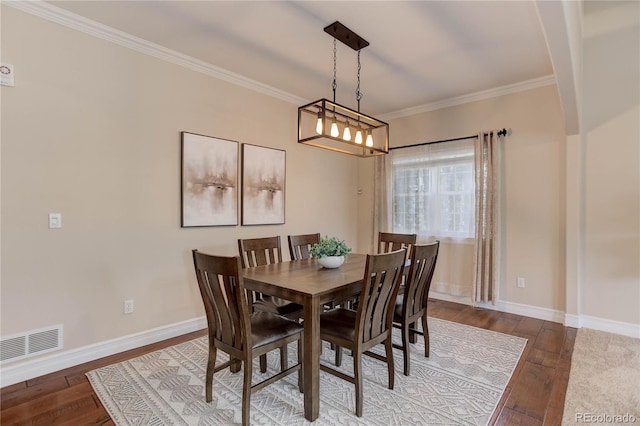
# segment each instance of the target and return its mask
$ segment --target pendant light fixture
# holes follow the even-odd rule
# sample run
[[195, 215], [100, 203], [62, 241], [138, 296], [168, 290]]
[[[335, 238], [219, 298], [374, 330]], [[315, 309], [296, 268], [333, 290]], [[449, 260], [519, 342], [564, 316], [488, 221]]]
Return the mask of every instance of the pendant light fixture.
[[[361, 69], [360, 56], [361, 49], [370, 44], [341, 23], [337, 21], [323, 29], [333, 37], [333, 102], [323, 98], [317, 101], [298, 107], [298, 142], [305, 144], [362, 157], [368, 157], [386, 154], [389, 150], [389, 124], [360, 112], [360, 102], [362, 95], [360, 88], [360, 73]], [[357, 84], [356, 91], [357, 111], [336, 103], [336, 90], [337, 86], [336, 77], [336, 43], [337, 39], [357, 52]]]

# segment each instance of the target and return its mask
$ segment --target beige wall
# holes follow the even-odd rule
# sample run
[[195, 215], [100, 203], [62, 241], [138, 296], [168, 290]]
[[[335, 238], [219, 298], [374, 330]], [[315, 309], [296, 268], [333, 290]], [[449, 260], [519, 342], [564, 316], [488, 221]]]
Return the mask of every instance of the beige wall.
[[[2, 87], [1, 171], [2, 175], [2, 265], [1, 336], [59, 324], [64, 324], [64, 349], [72, 349], [204, 315], [192, 270], [190, 251], [195, 248], [214, 253], [236, 255], [238, 238], [280, 235], [286, 245], [286, 234], [314, 232], [339, 236], [352, 245], [357, 245], [356, 212], [357, 158], [296, 144], [296, 106], [168, 63], [9, 8], [2, 5], [2, 59], [15, 65], [15, 87]], [[180, 131], [186, 131], [286, 150], [287, 162], [286, 225], [240, 227], [180, 228]], [[63, 229], [49, 230], [47, 226], [48, 212], [61, 212]], [[134, 299], [135, 314], [122, 315], [123, 299]]]
[[583, 54], [584, 65], [583, 84], [584, 106], [583, 115], [584, 207], [584, 255], [583, 260], [584, 276], [580, 294], [581, 314], [640, 325], [640, 50], [640, 4], [636, 2], [585, 2]]
[[[512, 128], [513, 133], [505, 139], [503, 150], [503, 220], [502, 277], [499, 287], [499, 300], [555, 310], [564, 311], [565, 302], [564, 283], [564, 145], [565, 135], [560, 105], [555, 85], [540, 88], [397, 119], [390, 121], [391, 145], [398, 146], [475, 134], [482, 130]], [[456, 260], [466, 273], [455, 272], [460, 276], [472, 277], [473, 263], [470, 256], [460, 265], [458, 252], [452, 250], [450, 254], [454, 259], [442, 257], [443, 265], [450, 265]], [[371, 164], [361, 163], [361, 187], [365, 178], [374, 175]], [[526, 281], [525, 289], [516, 288], [516, 277], [524, 277]], [[361, 206], [361, 213], [373, 209], [372, 205]], [[372, 192], [373, 188], [369, 186], [364, 192]]]

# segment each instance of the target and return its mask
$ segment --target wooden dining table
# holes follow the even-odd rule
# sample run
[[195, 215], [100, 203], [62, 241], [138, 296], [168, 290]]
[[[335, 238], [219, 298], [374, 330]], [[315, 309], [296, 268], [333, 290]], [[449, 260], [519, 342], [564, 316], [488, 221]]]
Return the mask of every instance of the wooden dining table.
[[303, 353], [304, 405], [304, 415], [307, 420], [314, 421], [319, 417], [320, 397], [320, 358], [321, 350], [320, 327], [320, 317], [325, 303], [345, 299], [360, 292], [366, 263], [366, 255], [352, 253], [347, 256], [344, 264], [334, 269], [326, 269], [319, 265], [314, 258], [277, 263], [244, 269], [243, 273], [244, 285], [248, 289], [295, 302], [304, 307], [304, 349]]

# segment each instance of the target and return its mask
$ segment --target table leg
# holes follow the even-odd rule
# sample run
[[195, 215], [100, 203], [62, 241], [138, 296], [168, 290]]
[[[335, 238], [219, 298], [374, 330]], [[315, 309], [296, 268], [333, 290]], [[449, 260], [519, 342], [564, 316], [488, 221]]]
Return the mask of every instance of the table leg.
[[319, 384], [320, 362], [320, 349], [321, 345], [320, 336], [320, 318], [321, 306], [310, 297], [304, 302], [304, 353], [303, 366], [304, 372], [303, 376], [304, 380], [304, 408], [305, 418], [310, 421], [315, 421], [319, 415], [319, 410], [320, 388]]

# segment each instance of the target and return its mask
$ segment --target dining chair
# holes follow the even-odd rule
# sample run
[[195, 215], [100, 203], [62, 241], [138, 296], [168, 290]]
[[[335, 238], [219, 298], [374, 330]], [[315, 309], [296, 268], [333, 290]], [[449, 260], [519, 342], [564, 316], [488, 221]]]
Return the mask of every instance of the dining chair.
[[[320, 233], [315, 234], [295, 235], [288, 235], [288, 242], [291, 260], [296, 260], [307, 259], [311, 257], [309, 251], [313, 245], [320, 242]], [[341, 304], [345, 306], [353, 302], [353, 297], [338, 301], [334, 301], [328, 302], [323, 305], [324, 309], [333, 309], [336, 305]], [[330, 348], [334, 349], [333, 343]]]
[[[388, 233], [384, 232], [379, 232], [378, 237], [378, 248], [377, 246], [378, 253], [384, 253], [397, 250], [403, 248], [407, 248], [407, 259], [410, 259], [412, 246], [417, 242], [417, 234]], [[406, 276], [403, 276], [399, 292], [402, 293], [404, 289], [405, 280]], [[405, 272], [408, 270], [405, 267]]]
[[[362, 356], [367, 355], [387, 363], [388, 375], [388, 388], [393, 389], [395, 375], [392, 344], [392, 317], [406, 257], [406, 249], [367, 256], [366, 264], [357, 311], [341, 307], [322, 313], [320, 317], [320, 338], [335, 345], [335, 363], [338, 367], [341, 363], [341, 348], [351, 349], [354, 365], [354, 376], [347, 375], [321, 362], [321, 370], [354, 384], [356, 393], [356, 415], [361, 418], [363, 409], [362, 370]], [[385, 356], [370, 351], [370, 349], [381, 343], [385, 344]]]
[[[415, 341], [415, 333], [424, 336], [425, 357], [429, 356], [430, 349], [427, 313], [428, 296], [436, 264], [439, 248], [439, 240], [433, 243], [422, 245], [414, 245], [410, 258], [411, 263], [403, 294], [397, 295], [393, 317], [393, 326], [401, 329], [402, 345], [392, 345], [396, 348], [402, 349], [404, 361], [404, 375], [408, 376], [410, 371], [410, 364], [409, 343]], [[417, 331], [413, 325], [421, 318], [423, 332]]]
[[309, 251], [313, 245], [320, 242], [320, 232], [315, 234], [295, 235], [288, 235], [288, 242], [291, 260], [295, 260], [306, 259], [311, 257]]
[[378, 253], [384, 253], [397, 250], [403, 248], [407, 248], [408, 252], [407, 252], [410, 257], [411, 247], [416, 244], [417, 236], [416, 234], [387, 233], [383, 232], [379, 232], [378, 239]]
[[[303, 392], [302, 375], [303, 326], [295, 321], [267, 312], [251, 312], [241, 272], [241, 263], [239, 257], [225, 257], [209, 255], [193, 250], [193, 258], [197, 280], [204, 305], [207, 319], [209, 353], [206, 371], [205, 397], [207, 402], [212, 402], [214, 373], [230, 366], [239, 361], [244, 364], [242, 401], [242, 425], [249, 426], [250, 402], [251, 394], [297, 371], [299, 392]], [[281, 358], [280, 372], [256, 384], [252, 384], [252, 367], [254, 358], [263, 356], [275, 349], [287, 350], [288, 343], [297, 342], [298, 350], [298, 362], [291, 367]], [[228, 354], [230, 360], [216, 366], [216, 359], [218, 349]]]
[[[253, 267], [282, 262], [281, 240], [279, 235], [273, 237], [269, 237], [249, 239], [238, 239], [238, 243], [241, 262], [243, 268]], [[283, 316], [289, 319], [298, 320], [303, 316], [303, 306], [299, 304], [280, 298], [255, 292], [250, 292], [252, 306], [254, 311], [266, 312]], [[266, 370], [266, 356], [260, 357], [260, 371], [264, 373]], [[281, 357], [286, 363], [288, 354], [286, 350], [281, 350]]]
[[[249, 239], [238, 239], [238, 244], [240, 256], [243, 268], [253, 267], [282, 262], [281, 240], [279, 236]], [[302, 315], [302, 305], [287, 300], [258, 293], [252, 293], [253, 308], [256, 310], [273, 313], [293, 319], [299, 319]]]

